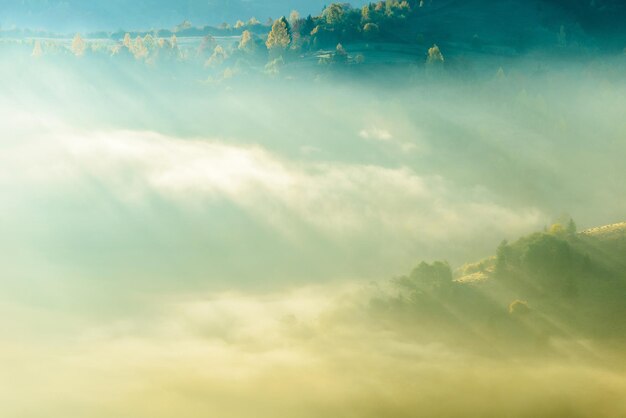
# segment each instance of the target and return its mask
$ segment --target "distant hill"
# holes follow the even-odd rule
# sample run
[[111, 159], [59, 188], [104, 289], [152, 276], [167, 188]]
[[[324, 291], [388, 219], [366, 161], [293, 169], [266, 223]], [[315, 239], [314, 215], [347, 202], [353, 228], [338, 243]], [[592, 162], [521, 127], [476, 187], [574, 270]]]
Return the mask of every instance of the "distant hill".
[[622, 49], [626, 46], [626, 28], [623, 23], [626, 19], [626, 2], [609, 0], [605, 1], [569, 0], [506, 0], [498, 1], [472, 0], [432, 0], [425, 3], [413, 16], [411, 26], [416, 33], [423, 34], [426, 39], [433, 40], [440, 44], [448, 44], [454, 48], [464, 44], [476, 49], [485, 46], [503, 46], [511, 48], [517, 53], [540, 46], [564, 46], [606, 47]]
[[[383, 36], [389, 42], [415, 42], [416, 35], [439, 42], [462, 43], [506, 45], [520, 50], [539, 44], [555, 44], [562, 28], [563, 35], [559, 42], [571, 44], [587, 43], [587, 38], [592, 37], [603, 43], [609, 42], [623, 48], [626, 41], [624, 22], [626, 18], [626, 2], [615, 0], [506, 0], [497, 1], [476, 0], [407, 0], [410, 10], [403, 9], [404, 21], [397, 19], [398, 12], [389, 13], [388, 25], [379, 25]], [[5, 2], [0, 13], [0, 29], [25, 28], [66, 33], [127, 30], [125, 31], [159, 29], [168, 31], [185, 20], [195, 27], [216, 26], [224, 22], [232, 25], [238, 20], [246, 21], [253, 17], [264, 23], [271, 17], [288, 16], [292, 10], [298, 10], [301, 16], [321, 14], [324, 8], [332, 3], [321, 0], [188, 0], [184, 1], [162, 0], [139, 0], [131, 2], [119, 0], [94, 0], [89, 2], [77, 0], [26, 0], [17, 2]], [[372, 7], [387, 12], [394, 4], [403, 2], [395, 0], [371, 1]], [[354, 0], [348, 3], [357, 10], [369, 2], [362, 0]]]

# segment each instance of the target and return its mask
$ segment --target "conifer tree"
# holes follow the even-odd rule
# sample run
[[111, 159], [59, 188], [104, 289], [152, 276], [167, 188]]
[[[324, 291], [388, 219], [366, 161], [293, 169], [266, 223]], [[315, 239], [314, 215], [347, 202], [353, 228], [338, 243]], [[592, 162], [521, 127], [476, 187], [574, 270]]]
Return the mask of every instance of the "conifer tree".
[[283, 16], [275, 21], [272, 25], [272, 28], [268, 36], [266, 43], [267, 48], [271, 50], [279, 49], [285, 50], [290, 44], [292, 40], [290, 26], [286, 18]]

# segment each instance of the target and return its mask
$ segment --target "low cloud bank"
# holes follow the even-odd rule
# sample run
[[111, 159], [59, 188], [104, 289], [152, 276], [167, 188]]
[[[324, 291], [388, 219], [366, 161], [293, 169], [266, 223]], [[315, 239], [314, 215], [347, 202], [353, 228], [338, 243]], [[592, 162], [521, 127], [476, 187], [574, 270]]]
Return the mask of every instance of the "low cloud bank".
[[[624, 358], [606, 356], [600, 361], [564, 354], [552, 358], [539, 353], [520, 355], [511, 353], [495, 357], [463, 347], [424, 341], [399, 324], [382, 326], [367, 305], [377, 290], [353, 285], [340, 287], [327, 285], [264, 294], [234, 293], [182, 296], [154, 301], [150, 315], [130, 317], [62, 330], [56, 325], [61, 318], [22, 312], [22, 324], [34, 328], [50, 327], [57, 332], [45, 337], [46, 345], [37, 344], [44, 336], [2, 339], [0, 363], [9, 379], [0, 384], [5, 414], [29, 417], [63, 413], [67, 417], [91, 416], [192, 417], [205, 412], [227, 417], [260, 417], [282, 415], [309, 417], [325, 414], [342, 417], [406, 417], [420, 415], [443, 417], [468, 416], [555, 417], [616, 417], [626, 414]], [[598, 345], [596, 354], [603, 353]]]

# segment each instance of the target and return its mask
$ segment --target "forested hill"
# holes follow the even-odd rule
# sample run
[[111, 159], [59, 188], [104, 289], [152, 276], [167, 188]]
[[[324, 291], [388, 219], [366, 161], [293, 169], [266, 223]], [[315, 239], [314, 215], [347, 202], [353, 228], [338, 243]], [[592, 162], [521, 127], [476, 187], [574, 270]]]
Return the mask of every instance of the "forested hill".
[[[387, 0], [372, 3], [361, 8], [349, 8], [343, 4], [332, 4], [301, 29], [301, 25], [296, 25], [295, 31], [303, 38], [313, 35], [314, 44], [329, 44], [340, 42], [345, 45], [358, 40], [406, 43], [447, 44], [452, 47], [465, 46], [475, 49], [484, 47], [507, 48], [520, 52], [547, 46], [608, 49], [615, 48], [624, 49], [626, 29], [622, 23], [626, 17], [626, 2], [611, 1], [517, 0], [488, 1], [482, 0]], [[316, 33], [310, 34], [310, 29], [317, 29]]]
[[333, 2], [314, 15], [285, 10], [285, 16], [261, 21], [255, 18], [212, 26], [196, 21], [185, 20], [170, 28], [133, 30], [123, 29], [105, 32], [55, 34], [22, 29], [0, 30], [0, 53], [15, 54], [4, 61], [32, 63], [40, 59], [52, 61], [79, 58], [87, 65], [91, 62], [99, 68], [109, 63], [168, 71], [175, 67], [189, 69], [189, 79], [217, 82], [248, 74], [292, 77], [305, 75], [310, 69], [317, 76], [321, 71], [330, 74], [335, 70], [348, 68], [366, 74], [381, 74], [390, 68], [412, 71], [424, 67], [430, 73], [479, 73], [482, 67], [490, 77], [504, 65], [491, 59], [530, 57], [537, 68], [558, 58], [575, 59], [612, 55], [623, 61], [626, 44], [626, 27], [620, 23], [626, 19], [626, 4], [611, 0], [597, 0], [592, 2], [553, 0], [504, 0], [496, 2], [481, 0], [383, 0], [363, 5]]
[[[60, 30], [73, 35], [77, 31], [74, 27], [94, 28], [80, 30], [89, 37], [107, 37], [118, 38], [128, 32], [134, 34], [153, 34], [187, 36], [240, 34], [255, 22], [254, 32], [269, 32], [272, 24], [282, 14], [289, 25], [288, 29], [293, 37], [291, 46], [304, 49], [333, 47], [338, 43], [370, 42], [444, 44], [452, 46], [467, 45], [473, 48], [485, 47], [510, 48], [518, 52], [543, 46], [563, 46], [590, 48], [624, 48], [626, 44], [626, 2], [615, 0], [507, 0], [496, 1], [476, 0], [384, 0], [368, 3], [358, 0], [348, 3], [312, 4], [306, 5], [301, 2], [274, 2], [263, 7], [252, 7], [255, 2], [228, 2], [219, 7], [217, 2], [210, 7], [219, 9], [225, 20], [218, 26], [207, 7], [190, 2], [186, 7], [161, 2], [153, 7], [130, 7], [118, 8], [105, 6], [99, 2], [52, 7], [54, 2], [46, 2], [43, 7], [37, 2], [25, 2], [5, 8], [0, 16], [0, 26], [5, 34], [14, 34], [24, 30], [42, 29], [47, 34]], [[56, 27], [52, 28], [44, 24], [29, 24], [27, 20], [16, 20], [22, 24], [8, 24], [15, 14], [57, 21], [67, 20], [66, 28]], [[96, 19], [108, 22], [109, 31], [102, 30], [102, 25], [71, 25]], [[254, 11], [262, 12], [257, 19]], [[65, 12], [68, 16], [58, 17]], [[149, 15], [152, 20], [143, 19]]]
[[624, 32], [623, 22], [626, 17], [626, 3], [619, 1], [557, 0], [504, 0], [495, 2], [482, 0], [433, 0], [423, 2], [423, 13], [416, 13], [415, 23], [421, 30], [459, 41], [477, 36], [478, 41], [502, 43], [508, 43], [519, 49], [554, 43], [556, 35], [563, 27], [565, 38], [556, 41], [564, 43], [586, 44], [593, 38], [597, 45], [606, 45], [614, 42], [623, 48]]
[[464, 335], [465, 342], [475, 340], [480, 345], [486, 341], [492, 348], [500, 343], [550, 350], [555, 339], [570, 340], [587, 340], [610, 345], [626, 340], [626, 323], [618, 318], [626, 318], [626, 223], [614, 224], [577, 232], [573, 220], [562, 224], [555, 224], [543, 231], [523, 237], [513, 242], [502, 242], [493, 257], [465, 265], [453, 272], [447, 262], [421, 263], [407, 275], [390, 280], [392, 291], [386, 296], [375, 299], [372, 304], [380, 315], [421, 318], [414, 327], [420, 328], [420, 324], [437, 324], [426, 330], [425, 334], [456, 335], [452, 330], [472, 330], [472, 335]]

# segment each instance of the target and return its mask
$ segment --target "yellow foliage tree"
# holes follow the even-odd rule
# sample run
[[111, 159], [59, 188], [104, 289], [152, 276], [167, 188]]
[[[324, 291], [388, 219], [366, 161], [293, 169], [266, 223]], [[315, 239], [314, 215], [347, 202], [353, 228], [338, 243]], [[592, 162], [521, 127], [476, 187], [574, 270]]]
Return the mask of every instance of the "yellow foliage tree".
[[126, 33], [123, 40], [123, 46], [129, 49], [130, 51], [132, 48], [132, 42], [131, 35], [128, 33]]
[[86, 44], [78, 32], [73, 39], [72, 41], [71, 48], [72, 53], [76, 56], [79, 57], [83, 56], [85, 52], [86, 48]]
[[428, 50], [427, 63], [432, 65], [435, 64], [443, 64], [445, 60], [438, 46], [435, 44]]
[[247, 30], [245, 30], [242, 34], [240, 42], [237, 49], [248, 52], [252, 52], [255, 50], [256, 46], [254, 39], [251, 32]]
[[32, 57], [37, 58], [41, 57], [43, 54], [43, 50], [41, 44], [39, 40], [36, 40], [34, 44], [34, 47], [32, 53]]
[[133, 52], [136, 59], [140, 59], [144, 58], [148, 55], [148, 51], [144, 44], [143, 38], [142, 38], [138, 35], [135, 40], [134, 45]]
[[217, 45], [214, 50], [213, 54], [210, 56], [205, 65], [208, 66], [218, 66], [220, 65], [226, 60], [227, 56], [226, 52], [222, 46], [218, 45]]
[[268, 36], [266, 43], [267, 48], [271, 50], [279, 49], [285, 50], [290, 44], [292, 40], [289, 23], [287, 21], [284, 16], [275, 21], [272, 26], [272, 28]]

